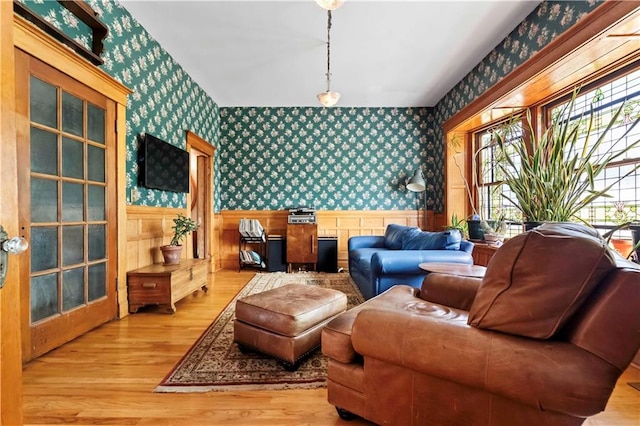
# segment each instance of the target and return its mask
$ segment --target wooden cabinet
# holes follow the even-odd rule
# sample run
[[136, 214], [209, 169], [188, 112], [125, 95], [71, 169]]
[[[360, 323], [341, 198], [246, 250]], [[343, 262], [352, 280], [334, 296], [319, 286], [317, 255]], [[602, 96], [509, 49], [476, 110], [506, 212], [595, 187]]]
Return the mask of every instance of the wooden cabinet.
[[140, 307], [147, 305], [158, 305], [163, 307], [172, 314], [176, 311], [175, 303], [200, 288], [206, 292], [208, 280], [208, 267], [206, 259], [182, 259], [180, 263], [176, 265], [155, 264], [127, 272], [129, 307], [129, 313], [136, 313]]
[[489, 244], [478, 243], [474, 243], [474, 248], [472, 254], [474, 264], [483, 266], [487, 266], [490, 260], [498, 248], [498, 247], [487, 245]]
[[290, 224], [287, 226], [286, 249], [286, 255], [289, 273], [291, 272], [292, 264], [312, 264], [315, 271], [318, 260], [318, 237], [317, 224]]

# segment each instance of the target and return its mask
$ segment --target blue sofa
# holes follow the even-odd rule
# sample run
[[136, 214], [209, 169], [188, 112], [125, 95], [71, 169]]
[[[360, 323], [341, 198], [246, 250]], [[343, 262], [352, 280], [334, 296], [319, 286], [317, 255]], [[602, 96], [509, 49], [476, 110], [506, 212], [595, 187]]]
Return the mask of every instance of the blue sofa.
[[419, 268], [419, 263], [430, 262], [444, 262], [468, 264], [473, 264], [472, 251], [474, 246], [471, 242], [464, 240], [458, 230], [450, 230], [439, 232], [422, 231], [418, 228], [392, 224], [387, 227], [384, 236], [359, 236], [351, 237], [348, 241], [349, 272], [365, 299], [369, 299], [385, 291], [396, 284], [405, 284], [419, 289], [427, 272]]

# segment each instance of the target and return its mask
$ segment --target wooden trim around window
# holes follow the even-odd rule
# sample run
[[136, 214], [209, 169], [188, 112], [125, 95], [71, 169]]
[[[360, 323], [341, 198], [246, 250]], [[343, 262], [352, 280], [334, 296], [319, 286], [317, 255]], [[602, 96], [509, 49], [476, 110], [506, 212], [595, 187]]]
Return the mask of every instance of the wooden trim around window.
[[[536, 119], [540, 111], [539, 105], [570, 92], [577, 85], [589, 79], [611, 73], [640, 58], [640, 46], [637, 42], [637, 37], [623, 37], [619, 34], [632, 34], [640, 31], [640, 1], [606, 1], [528, 60], [446, 121], [443, 126], [445, 138], [445, 211], [437, 215], [436, 223], [446, 223], [453, 212], [459, 217], [467, 217], [472, 213], [468, 204], [466, 191], [452, 183], [460, 180], [458, 170], [452, 167], [452, 155], [448, 143], [454, 135], [458, 138], [475, 130], [527, 108], [531, 109], [535, 130], [539, 131], [541, 120]], [[471, 165], [467, 164], [465, 177], [471, 183]], [[469, 155], [465, 153], [465, 161], [470, 161]], [[466, 144], [464, 149], [469, 150], [471, 145]]]

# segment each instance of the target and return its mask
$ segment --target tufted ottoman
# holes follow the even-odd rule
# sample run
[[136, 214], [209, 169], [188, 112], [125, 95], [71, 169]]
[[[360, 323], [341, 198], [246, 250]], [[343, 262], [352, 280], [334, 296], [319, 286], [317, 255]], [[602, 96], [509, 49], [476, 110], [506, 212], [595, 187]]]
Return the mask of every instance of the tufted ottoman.
[[241, 351], [245, 352], [249, 348], [278, 358], [287, 370], [294, 371], [298, 368], [300, 359], [320, 346], [321, 332], [325, 324], [337, 315], [345, 311], [347, 306], [347, 298], [345, 294], [336, 290], [301, 284], [290, 284], [260, 293], [241, 298], [236, 301], [234, 328], [234, 342], [238, 343]]

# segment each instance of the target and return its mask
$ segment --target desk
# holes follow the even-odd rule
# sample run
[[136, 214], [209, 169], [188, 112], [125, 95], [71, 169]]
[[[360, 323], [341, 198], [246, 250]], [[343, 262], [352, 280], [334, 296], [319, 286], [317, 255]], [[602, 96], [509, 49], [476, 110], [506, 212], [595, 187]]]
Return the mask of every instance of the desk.
[[482, 278], [484, 276], [486, 271], [486, 267], [478, 265], [473, 265], [453, 263], [426, 262], [419, 264], [419, 267], [424, 270], [430, 272], [441, 273], [453, 275]]

